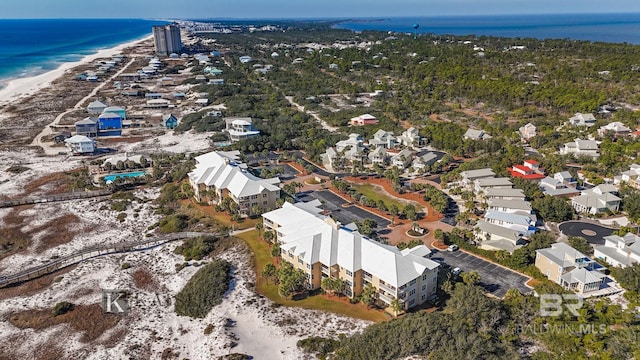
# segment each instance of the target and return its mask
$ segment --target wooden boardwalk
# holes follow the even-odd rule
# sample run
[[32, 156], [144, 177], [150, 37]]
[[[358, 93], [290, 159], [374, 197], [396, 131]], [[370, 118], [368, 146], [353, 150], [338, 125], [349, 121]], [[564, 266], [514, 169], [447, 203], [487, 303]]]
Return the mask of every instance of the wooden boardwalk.
[[4, 208], [25, 205], [54, 202], [82, 199], [111, 195], [115, 190], [110, 189], [102, 189], [104, 190], [90, 191], [82, 191], [58, 194], [35, 197], [27, 197], [9, 200], [0, 201], [0, 208]]
[[107, 245], [87, 247], [69, 255], [55, 259], [45, 264], [27, 269], [22, 271], [4, 276], [0, 274], [0, 288], [34, 279], [44, 275], [52, 273], [58, 270], [87, 260], [106, 255], [112, 254], [146, 250], [163, 244], [181, 239], [203, 236], [219, 236], [222, 234], [216, 233], [188, 232], [182, 232], [180, 233], [174, 233], [146, 239], [138, 241]]

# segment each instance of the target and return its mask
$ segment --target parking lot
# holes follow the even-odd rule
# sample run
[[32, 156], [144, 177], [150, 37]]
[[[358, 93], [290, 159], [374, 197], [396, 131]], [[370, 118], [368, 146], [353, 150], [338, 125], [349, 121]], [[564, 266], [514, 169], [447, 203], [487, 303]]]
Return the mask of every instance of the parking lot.
[[364, 210], [354, 205], [346, 207], [341, 206], [347, 201], [328, 190], [321, 190], [323, 191], [308, 192], [297, 195], [301, 200], [307, 202], [314, 199], [318, 199], [325, 202], [324, 207], [331, 212], [331, 216], [342, 224], [347, 224], [352, 222], [355, 220], [362, 221], [368, 218], [376, 221], [379, 230], [385, 228], [391, 223], [388, 220], [377, 215]]
[[433, 260], [443, 262], [453, 268], [457, 267], [461, 268], [464, 272], [477, 271], [481, 278], [480, 284], [489, 293], [502, 299], [510, 288], [515, 288], [525, 295], [533, 290], [524, 284], [529, 278], [515, 272], [492, 263], [474, 255], [459, 250], [451, 252], [434, 249], [434, 253], [431, 258]]

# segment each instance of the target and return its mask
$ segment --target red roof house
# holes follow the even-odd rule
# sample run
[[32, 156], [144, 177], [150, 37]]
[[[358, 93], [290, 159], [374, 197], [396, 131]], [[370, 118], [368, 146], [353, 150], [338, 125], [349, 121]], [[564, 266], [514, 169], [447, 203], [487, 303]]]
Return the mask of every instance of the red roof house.
[[518, 164], [513, 166], [511, 169], [508, 169], [512, 177], [522, 178], [528, 180], [537, 180], [545, 178], [544, 169], [540, 168], [538, 162], [531, 159], [529, 159], [524, 161], [523, 165]]

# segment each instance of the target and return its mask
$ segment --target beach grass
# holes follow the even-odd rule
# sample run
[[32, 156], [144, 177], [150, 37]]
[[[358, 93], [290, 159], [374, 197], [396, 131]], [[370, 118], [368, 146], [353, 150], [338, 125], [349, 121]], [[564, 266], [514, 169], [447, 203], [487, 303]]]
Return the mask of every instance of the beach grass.
[[256, 283], [256, 288], [258, 292], [277, 304], [292, 307], [299, 307], [309, 309], [331, 312], [365, 320], [377, 322], [388, 320], [388, 318], [383, 311], [375, 309], [367, 309], [367, 306], [361, 303], [355, 304], [350, 304], [345, 297], [340, 297], [336, 296], [330, 297], [319, 295], [310, 296], [300, 300], [296, 300], [286, 299], [279, 295], [277, 285], [262, 277], [261, 274], [266, 264], [273, 263], [269, 244], [261, 239], [257, 230], [242, 233], [236, 236], [245, 241], [252, 251], [255, 261]]

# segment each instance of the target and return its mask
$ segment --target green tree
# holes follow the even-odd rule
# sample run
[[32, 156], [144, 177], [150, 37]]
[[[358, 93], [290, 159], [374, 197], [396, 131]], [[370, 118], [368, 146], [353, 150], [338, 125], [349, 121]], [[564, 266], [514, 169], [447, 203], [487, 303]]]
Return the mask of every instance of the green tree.
[[274, 257], [279, 257], [281, 254], [281, 248], [279, 243], [276, 243], [272, 246], [271, 251], [271, 256]]
[[307, 279], [306, 275], [303, 271], [299, 269], [295, 269], [291, 264], [287, 262], [283, 262], [282, 266], [278, 270], [279, 292], [280, 295], [286, 298], [295, 293], [302, 290]]
[[367, 284], [364, 288], [362, 292], [361, 297], [362, 302], [366, 304], [368, 308], [374, 305], [377, 299], [377, 295], [376, 290], [371, 284]]
[[417, 212], [415, 207], [413, 204], [409, 204], [404, 207], [403, 211], [406, 218], [413, 221], [413, 220], [417, 220]]
[[587, 255], [591, 255], [593, 253], [593, 249], [586, 239], [582, 237], [569, 237], [568, 240], [570, 246], [579, 251]]
[[277, 279], [277, 269], [274, 264], [270, 263], [266, 264], [262, 273], [262, 277], [266, 279], [268, 283], [271, 279]]
[[394, 298], [391, 302], [391, 307], [394, 312], [394, 315], [396, 316], [405, 309], [402, 303], [396, 298]]
[[461, 275], [463, 282], [467, 285], [474, 285], [480, 282], [481, 278], [479, 273], [476, 271], [472, 271], [468, 272], [463, 272]]

